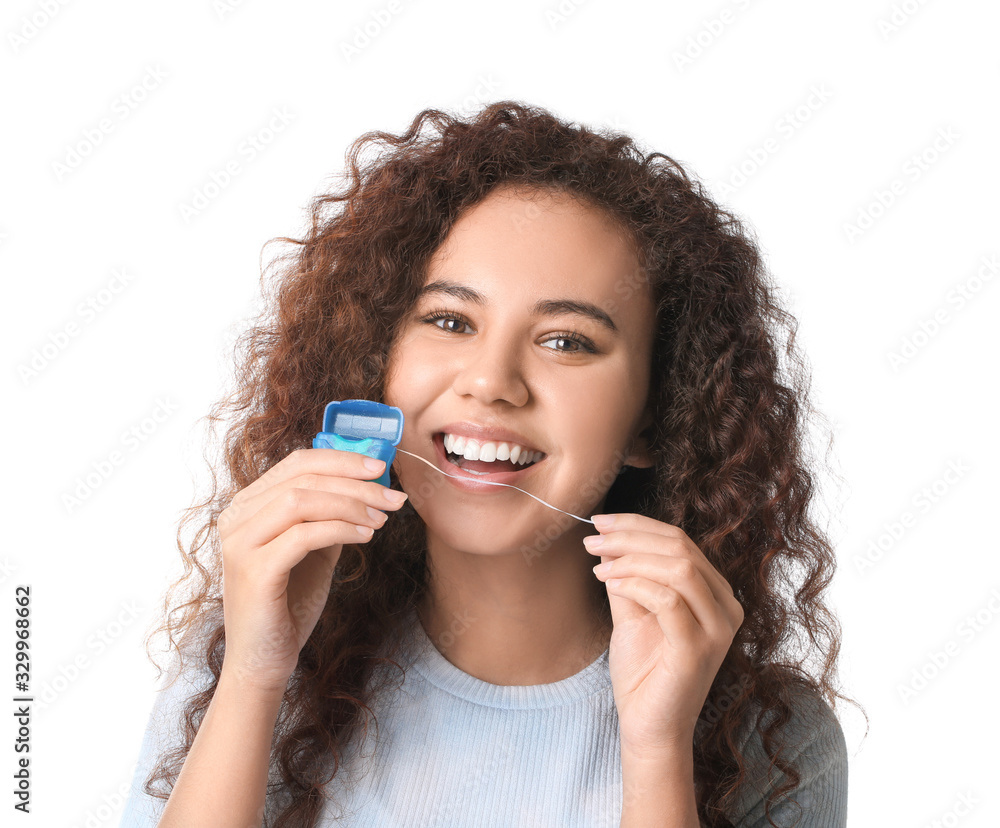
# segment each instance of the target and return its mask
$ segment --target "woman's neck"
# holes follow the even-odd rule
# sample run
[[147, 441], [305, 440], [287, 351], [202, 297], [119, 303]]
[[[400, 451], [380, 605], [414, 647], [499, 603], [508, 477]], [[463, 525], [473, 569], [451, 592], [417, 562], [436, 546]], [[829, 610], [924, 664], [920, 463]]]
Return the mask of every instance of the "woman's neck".
[[574, 675], [596, 660], [609, 646], [611, 631], [603, 586], [592, 573], [594, 562], [578, 540], [567, 538], [562, 547], [553, 546], [528, 565], [520, 554], [477, 555], [431, 546], [427, 556], [431, 573], [429, 590], [417, 604], [417, 615], [428, 637], [447, 660], [468, 674], [492, 684], [509, 686], [553, 683]]

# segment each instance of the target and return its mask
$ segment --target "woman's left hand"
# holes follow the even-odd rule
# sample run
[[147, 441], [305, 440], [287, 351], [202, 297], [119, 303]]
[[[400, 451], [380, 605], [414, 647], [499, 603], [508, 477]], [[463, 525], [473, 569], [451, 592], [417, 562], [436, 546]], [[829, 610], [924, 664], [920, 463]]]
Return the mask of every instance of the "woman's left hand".
[[[584, 540], [589, 551], [610, 567], [595, 574], [606, 583], [613, 620], [609, 659], [610, 672], [619, 719], [622, 753], [634, 758], [654, 760], [692, 746], [696, 723], [712, 683], [745, 616], [729, 584], [682, 529], [638, 514], [625, 513], [612, 516], [612, 526], [597, 518], [594, 523], [604, 540], [596, 547]], [[607, 582], [620, 578], [618, 585]]]

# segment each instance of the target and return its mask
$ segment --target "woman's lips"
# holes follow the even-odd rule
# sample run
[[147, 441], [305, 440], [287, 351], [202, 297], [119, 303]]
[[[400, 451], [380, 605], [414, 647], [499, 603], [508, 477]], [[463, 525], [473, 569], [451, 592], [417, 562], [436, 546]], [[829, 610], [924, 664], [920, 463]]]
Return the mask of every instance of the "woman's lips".
[[449, 474], [460, 476], [461, 481], [454, 481], [463, 488], [477, 488], [481, 490], [488, 490], [499, 491], [498, 487], [486, 485], [475, 486], [477, 482], [484, 481], [500, 483], [512, 483], [523, 478], [526, 474], [542, 463], [547, 457], [521, 469], [511, 471], [491, 472], [487, 471], [492, 464], [479, 461], [466, 461], [464, 468], [456, 465], [449, 460], [444, 446], [442, 433], [434, 434], [433, 441], [441, 469]]

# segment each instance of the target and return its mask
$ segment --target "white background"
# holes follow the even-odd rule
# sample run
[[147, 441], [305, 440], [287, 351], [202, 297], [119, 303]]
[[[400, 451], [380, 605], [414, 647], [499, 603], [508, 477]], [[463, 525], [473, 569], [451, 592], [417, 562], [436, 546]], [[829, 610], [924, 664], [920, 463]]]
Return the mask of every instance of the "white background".
[[[755, 229], [813, 370], [813, 399], [835, 438], [816, 511], [836, 545], [840, 565], [829, 597], [843, 624], [842, 681], [871, 717], [869, 737], [853, 707], [841, 710], [850, 754], [850, 824], [994, 826], [997, 812], [995, 726], [1000, 575], [993, 521], [996, 511], [996, 345], [987, 321], [997, 313], [998, 8], [987, 2], [687, 3], [590, 2], [473, 4], [432, 0], [362, 3], [47, 3], [16, 0], [0, 12], [3, 131], [0, 263], [4, 277], [4, 434], [8, 447], [0, 605], [7, 659], [1, 693], [13, 697], [13, 588], [32, 585], [33, 693], [54, 699], [35, 714], [32, 733], [33, 813], [16, 824], [53, 826], [116, 825], [119, 812], [105, 804], [130, 780], [152, 697], [154, 671], [141, 648], [166, 586], [180, 574], [176, 521], [208, 481], [201, 418], [228, 387], [234, 338], [257, 304], [262, 247], [269, 238], [301, 232], [309, 199], [340, 172], [349, 142], [369, 129], [401, 132], [424, 106], [463, 111], [505, 97], [535, 103], [576, 122], [620, 129], [682, 162]], [[180, 210], [234, 159], [240, 172], [190, 221]], [[12, 806], [14, 717], [7, 715], [1, 742], [4, 823]], [[117, 449], [123, 461], [89, 488], [85, 479]], [[257, 135], [268, 144], [250, 160], [240, 145]], [[118, 294], [101, 293], [121, 270], [130, 280]], [[289, 122], [273, 135], [264, 128], [283, 109]], [[88, 319], [77, 308], [92, 298], [102, 310]], [[74, 506], [65, 500], [82, 484], [89, 495]], [[969, 814], [959, 804], [962, 793], [979, 802]], [[123, 436], [146, 425], [141, 443]], [[53, 345], [72, 322], [77, 334]], [[91, 141], [104, 118], [112, 128]]]

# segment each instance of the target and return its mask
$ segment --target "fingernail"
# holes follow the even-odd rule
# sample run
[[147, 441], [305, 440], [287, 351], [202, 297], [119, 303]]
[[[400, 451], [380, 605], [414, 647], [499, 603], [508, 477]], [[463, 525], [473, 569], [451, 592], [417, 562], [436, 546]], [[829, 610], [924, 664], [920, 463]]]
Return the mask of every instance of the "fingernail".
[[403, 503], [408, 497], [408, 496], [405, 492], [384, 488], [383, 491], [384, 496], [389, 503], [396, 505]]
[[588, 550], [598, 547], [604, 542], [604, 537], [601, 535], [595, 535], [593, 536], [587, 536], [583, 538], [583, 543]]
[[386, 521], [387, 517], [386, 513], [375, 509], [369, 506], [366, 506], [367, 513], [371, 519], [375, 520]]
[[615, 520], [615, 515], [592, 515], [591, 519], [599, 530], [603, 530], [611, 528], [614, 524]]
[[613, 562], [609, 561], [600, 564], [594, 567], [593, 570], [597, 575], [605, 575], [611, 570]]
[[381, 471], [385, 465], [384, 461], [369, 457], [365, 457], [364, 462], [365, 467], [371, 471]]

